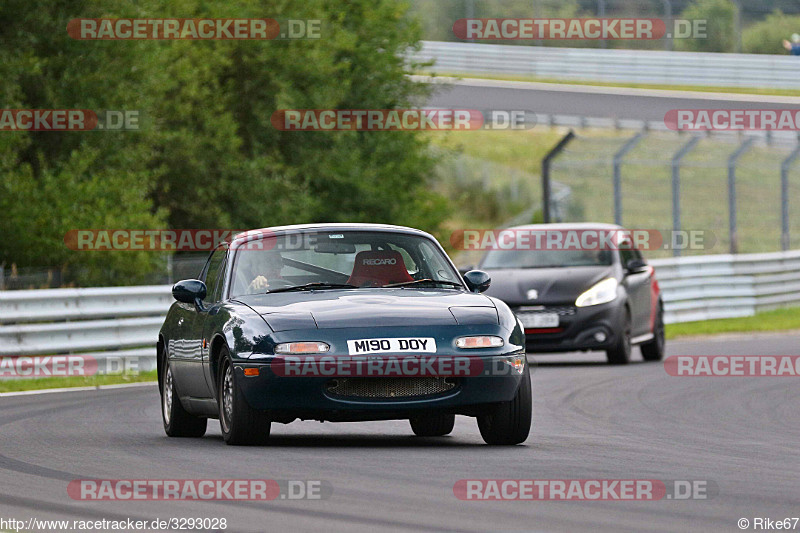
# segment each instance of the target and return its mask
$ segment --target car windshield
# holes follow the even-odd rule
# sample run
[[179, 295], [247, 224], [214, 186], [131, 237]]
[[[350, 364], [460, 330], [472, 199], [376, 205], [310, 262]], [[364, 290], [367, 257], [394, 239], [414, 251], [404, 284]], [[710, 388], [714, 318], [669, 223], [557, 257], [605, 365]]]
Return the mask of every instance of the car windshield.
[[454, 288], [464, 289], [460, 277], [438, 246], [426, 237], [405, 233], [370, 231], [314, 231], [265, 236], [246, 243], [236, 250], [231, 276], [231, 296], [273, 292], [333, 289], [358, 289], [364, 287], [406, 287], [411, 289]]
[[492, 269], [513, 269], [567, 267], [598, 266], [607, 266], [612, 264], [612, 251], [608, 250], [502, 250], [495, 249], [488, 251], [481, 264], [481, 268]]

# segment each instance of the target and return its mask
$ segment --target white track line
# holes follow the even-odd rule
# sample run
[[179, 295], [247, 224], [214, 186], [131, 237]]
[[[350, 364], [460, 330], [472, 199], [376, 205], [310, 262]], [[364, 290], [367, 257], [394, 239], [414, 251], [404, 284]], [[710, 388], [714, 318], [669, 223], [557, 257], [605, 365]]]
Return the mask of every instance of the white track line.
[[20, 391], [0, 393], [0, 397], [24, 396], [31, 395], [56, 393], [84, 391], [93, 391], [110, 389], [127, 388], [150, 386], [155, 386], [158, 382], [152, 381], [150, 382], [141, 382], [126, 384], [105, 385], [81, 387], [67, 387], [63, 388], [47, 389]]

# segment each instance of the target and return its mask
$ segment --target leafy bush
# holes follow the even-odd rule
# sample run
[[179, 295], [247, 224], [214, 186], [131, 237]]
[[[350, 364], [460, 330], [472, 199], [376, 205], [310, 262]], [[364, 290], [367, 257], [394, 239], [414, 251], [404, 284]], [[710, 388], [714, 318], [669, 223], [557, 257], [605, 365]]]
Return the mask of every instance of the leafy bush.
[[[407, 6], [394, 0], [308, 0], [304, 2], [227, 0], [81, 0], [41, 3], [24, 0], [7, 0], [0, 5], [0, 87], [6, 109], [112, 109], [141, 110], [143, 127], [139, 132], [1, 132], [0, 147], [0, 264], [51, 267], [71, 266], [92, 273], [85, 283], [128, 283], [159, 266], [152, 252], [73, 252], [64, 246], [64, 234], [71, 229], [110, 228], [244, 228], [319, 221], [389, 222], [420, 227], [436, 233], [448, 213], [448, 202], [427, 187], [435, 164], [425, 137], [415, 132], [284, 132], [273, 128], [269, 119], [277, 109], [391, 109], [413, 107], [427, 96], [427, 87], [407, 79], [415, 65], [406, 65], [403, 53], [418, 43], [419, 27], [406, 13]], [[69, 38], [65, 29], [70, 18], [169, 18], [179, 12], [191, 17], [305, 19], [323, 20], [321, 39], [258, 41], [82, 41]]]
[[765, 19], [750, 26], [743, 33], [743, 51], [747, 53], [764, 54], [787, 54], [781, 41], [788, 40], [793, 33], [800, 33], [800, 16], [786, 16], [780, 10], [768, 15]]
[[706, 20], [706, 37], [698, 37], [674, 40], [676, 50], [703, 52], [733, 52], [736, 44], [736, 33], [735, 24], [736, 6], [729, 0], [694, 0], [681, 14], [680, 18], [691, 21], [698, 20]]

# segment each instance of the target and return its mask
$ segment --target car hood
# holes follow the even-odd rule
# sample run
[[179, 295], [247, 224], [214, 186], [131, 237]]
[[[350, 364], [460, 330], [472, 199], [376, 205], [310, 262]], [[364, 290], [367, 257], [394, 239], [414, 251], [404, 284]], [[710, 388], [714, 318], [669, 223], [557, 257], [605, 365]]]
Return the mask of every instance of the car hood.
[[251, 308], [262, 316], [274, 331], [283, 331], [299, 329], [358, 327], [402, 326], [426, 326], [472, 324], [499, 324], [497, 311], [490, 298], [482, 295], [448, 290], [392, 289], [362, 289], [353, 290], [328, 290], [240, 296], [234, 299]]
[[[572, 305], [579, 295], [596, 283], [608, 277], [614, 277], [614, 270], [612, 266], [572, 267], [517, 269], [486, 269], [492, 279], [490, 288], [485, 294], [498, 298], [511, 306], [524, 305]], [[535, 298], [528, 298], [531, 290], [536, 291]]]

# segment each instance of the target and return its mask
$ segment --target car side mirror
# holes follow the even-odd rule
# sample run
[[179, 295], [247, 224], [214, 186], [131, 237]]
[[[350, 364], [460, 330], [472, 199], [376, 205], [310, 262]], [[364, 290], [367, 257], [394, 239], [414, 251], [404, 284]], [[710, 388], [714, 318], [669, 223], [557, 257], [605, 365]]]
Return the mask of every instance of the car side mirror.
[[478, 270], [472, 270], [462, 275], [470, 291], [477, 293], [485, 292], [490, 286], [491, 282], [491, 278], [486, 272]]
[[183, 303], [193, 303], [202, 308], [202, 300], [207, 296], [207, 289], [205, 283], [199, 280], [193, 279], [178, 281], [172, 288], [172, 294], [175, 299], [176, 300]]
[[647, 264], [645, 260], [639, 258], [635, 258], [628, 261], [625, 267], [627, 272], [627, 273], [631, 274], [644, 272], [647, 268]]

